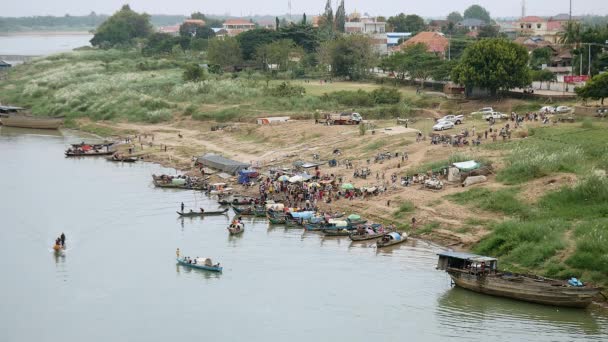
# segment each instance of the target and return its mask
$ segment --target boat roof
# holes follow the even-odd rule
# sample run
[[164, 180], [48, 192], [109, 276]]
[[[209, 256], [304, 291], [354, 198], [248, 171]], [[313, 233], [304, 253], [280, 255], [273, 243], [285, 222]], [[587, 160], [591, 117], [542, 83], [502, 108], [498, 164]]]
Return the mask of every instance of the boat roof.
[[445, 251], [447, 252], [443, 252], [437, 253], [438, 256], [458, 259], [471, 261], [476, 262], [485, 262], [494, 261], [498, 260], [496, 258], [484, 256], [473, 254], [461, 252]]

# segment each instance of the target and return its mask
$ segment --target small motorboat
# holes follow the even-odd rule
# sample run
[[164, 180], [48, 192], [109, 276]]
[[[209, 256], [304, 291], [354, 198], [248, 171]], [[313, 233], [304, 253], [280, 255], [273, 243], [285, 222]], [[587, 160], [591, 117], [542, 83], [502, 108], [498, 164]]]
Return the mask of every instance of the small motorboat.
[[186, 258], [179, 258], [178, 256], [177, 260], [178, 264], [192, 268], [199, 269], [216, 272], [222, 272], [223, 268], [218, 263], [214, 265], [210, 258], [199, 258], [188, 261]]
[[236, 235], [240, 234], [244, 232], [244, 226], [242, 223], [238, 223], [236, 224], [232, 224], [227, 228], [231, 236], [232, 235]]
[[63, 245], [56, 244], [53, 246], [53, 250], [56, 252], [61, 252], [66, 250], [65, 245], [61, 246]]
[[378, 248], [386, 247], [402, 243], [406, 241], [407, 241], [407, 234], [405, 233], [391, 232], [390, 233], [384, 234], [381, 239], [376, 242], [377, 249]]
[[232, 206], [233, 209], [236, 214], [240, 215], [244, 215], [251, 216], [255, 215], [255, 211], [253, 207], [249, 206], [249, 207], [240, 208], [235, 206]]
[[227, 213], [229, 209], [227, 207], [226, 209], [219, 211], [211, 211], [197, 212], [193, 211], [189, 212], [181, 212], [177, 211], [177, 214], [181, 217], [198, 217], [207, 216], [218, 215], [227, 214]]
[[351, 232], [349, 230], [343, 229], [337, 230], [333, 230], [323, 229], [322, 231], [325, 237], [326, 236], [330, 237], [339, 236], [349, 236]]
[[137, 161], [139, 159], [136, 157], [125, 157], [119, 156], [121, 157], [113, 156], [105, 159], [109, 160], [107, 161], [118, 162], [133, 163]]

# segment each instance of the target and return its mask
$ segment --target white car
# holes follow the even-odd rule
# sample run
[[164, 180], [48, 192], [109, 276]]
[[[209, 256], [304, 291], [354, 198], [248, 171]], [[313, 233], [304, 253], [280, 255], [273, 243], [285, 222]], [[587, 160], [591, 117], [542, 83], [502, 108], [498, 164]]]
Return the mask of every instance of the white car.
[[446, 121], [451, 122], [457, 125], [462, 123], [464, 120], [464, 119], [463, 115], [447, 115], [443, 117], [439, 119], [438, 118], [438, 122]]
[[483, 115], [482, 118], [487, 121], [494, 119], [495, 120], [503, 119], [507, 119], [508, 117], [506, 114], [498, 112], [493, 112], [495, 111], [491, 112], [490, 112]]
[[555, 110], [556, 113], [567, 113], [571, 112], [572, 109], [570, 107], [566, 106], [558, 106]]
[[494, 111], [493, 107], [485, 107], [477, 111], [471, 113], [471, 115], [481, 114], [484, 115], [489, 113], [494, 112]]
[[439, 121], [438, 123], [433, 126], [433, 130], [436, 131], [442, 131], [446, 129], [450, 129], [455, 127], [455, 124], [451, 122], [447, 121]]
[[552, 106], [544, 106], [538, 111], [541, 113], [554, 113], [556, 112], [556, 108]]

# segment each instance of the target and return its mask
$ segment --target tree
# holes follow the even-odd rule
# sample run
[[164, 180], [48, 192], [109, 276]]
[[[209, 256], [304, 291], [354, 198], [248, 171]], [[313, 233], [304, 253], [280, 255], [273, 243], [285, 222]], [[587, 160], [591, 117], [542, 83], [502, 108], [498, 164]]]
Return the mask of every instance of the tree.
[[303, 13], [301, 24], [302, 25], [307, 25], [307, 20], [306, 13]]
[[330, 66], [332, 75], [348, 77], [352, 80], [358, 80], [367, 76], [372, 66], [375, 65], [375, 54], [373, 50], [371, 38], [364, 35], [347, 35], [337, 37], [336, 39], [324, 42], [321, 46], [319, 53], [321, 61]]
[[128, 5], [124, 5], [119, 11], [115, 13], [100, 25], [96, 31], [94, 36], [90, 41], [93, 46], [111, 47], [119, 45], [128, 45], [133, 43], [136, 38], [145, 38], [149, 36], [153, 33], [153, 28], [149, 21], [150, 17], [146, 14], [139, 14], [131, 10]]
[[451, 76], [453, 81], [465, 85], [467, 88], [476, 86], [490, 91], [492, 95], [496, 94], [498, 90], [506, 90], [519, 87], [524, 87], [530, 85], [530, 75], [528, 65], [528, 53], [525, 47], [503, 39], [485, 39], [477, 42], [466, 49], [459, 63], [454, 69]]
[[334, 20], [333, 11], [331, 5], [331, 0], [327, 0], [324, 13], [321, 19], [322, 19], [319, 23], [319, 27], [323, 29], [326, 33], [332, 36], [334, 31]]
[[403, 12], [398, 15], [393, 17], [389, 17], [387, 21], [395, 32], [410, 32], [414, 34], [423, 30], [425, 27], [424, 19], [417, 15], [405, 15]]
[[604, 73], [595, 76], [587, 82], [585, 86], [575, 88], [577, 95], [586, 101], [587, 99], [600, 100], [601, 105], [604, 106], [604, 100], [608, 95], [608, 73]]
[[146, 56], [158, 55], [163, 54], [168, 54], [172, 52], [172, 48], [177, 42], [176, 38], [168, 34], [164, 33], [155, 33], [151, 35], [142, 49], [142, 54]]
[[421, 82], [421, 86], [423, 86], [425, 81], [435, 73], [442, 63], [442, 62], [438, 56], [427, 51], [427, 46], [423, 44], [414, 44], [406, 47], [400, 51], [384, 59], [381, 64], [382, 68], [397, 72], [397, 78], [405, 79], [407, 75], [411, 80], [417, 79]]
[[335, 27], [337, 32], [345, 32], [345, 27], [346, 15], [345, 11], [344, 0], [340, 2], [339, 8], [338, 6], [335, 17]]
[[187, 82], [198, 82], [204, 80], [205, 74], [205, 72], [203, 68], [202, 68], [197, 64], [188, 64], [185, 68], [184, 72], [182, 76], [183, 80]]
[[485, 21], [488, 25], [491, 21], [490, 13], [484, 8], [478, 5], [472, 5], [464, 11], [464, 19], [479, 19]]
[[278, 17], [275, 17], [275, 30], [278, 31], [280, 27], [280, 21]]
[[453, 12], [452, 12], [447, 16], [447, 20], [451, 23], [455, 24], [463, 20], [463, 18], [461, 14], [459, 12], [455, 11]]
[[277, 39], [288, 39], [293, 41], [297, 45], [302, 47], [305, 51], [310, 53], [315, 52], [319, 45], [320, 41], [319, 31], [310, 25], [306, 24], [299, 25], [289, 25], [285, 27], [281, 27], [277, 35]]
[[552, 49], [548, 47], [544, 47], [542, 48], [538, 48], [532, 51], [530, 58], [530, 67], [535, 70], [540, 70], [543, 64], [549, 64], [551, 60], [552, 53]]
[[250, 60], [254, 58], [255, 51], [257, 47], [268, 44], [280, 38], [278, 31], [270, 30], [262, 28], [241, 32], [236, 38], [238, 41], [241, 48], [242, 56], [244, 60]]
[[235, 38], [231, 37], [225, 37], [222, 39], [214, 38], [210, 40], [207, 52], [207, 57], [210, 64], [220, 65], [222, 68], [230, 67], [234, 68], [242, 62], [241, 55], [241, 49], [239, 45], [239, 41]]
[[554, 82], [558, 79], [556, 79], [556, 75], [552, 72], [548, 70], [531, 70], [530, 74], [533, 81], [537, 81], [540, 82], [540, 86], [542, 89], [542, 84], [543, 82], [547, 82], [549, 89], [550, 83], [550, 82]]
[[256, 48], [255, 56], [257, 61], [262, 65], [265, 70], [271, 65], [276, 65], [278, 70], [284, 71], [287, 70], [290, 62], [290, 58], [295, 57], [301, 57], [303, 54], [303, 50], [295, 45], [293, 41], [286, 39], [282, 39]]
[[477, 38], [495, 38], [499, 37], [499, 29], [497, 26], [491, 25], [487, 25], [480, 27]]
[[180, 25], [179, 31], [181, 36], [189, 37], [193, 37], [206, 39], [211, 38], [215, 36], [215, 32], [211, 28], [206, 25], [202, 25], [197, 23], [186, 22]]

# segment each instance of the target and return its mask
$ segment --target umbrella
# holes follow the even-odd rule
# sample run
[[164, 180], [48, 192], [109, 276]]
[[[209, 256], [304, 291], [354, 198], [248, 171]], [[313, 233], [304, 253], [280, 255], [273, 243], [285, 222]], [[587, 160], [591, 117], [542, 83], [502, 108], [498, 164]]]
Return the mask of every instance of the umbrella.
[[356, 220], [360, 220], [361, 219], [360, 215], [354, 214], [352, 214], [347, 217], [347, 219], [352, 221]]
[[288, 181], [289, 179], [290, 178], [286, 175], [283, 175], [279, 177], [278, 180], [282, 182]]
[[294, 183], [301, 182], [303, 179], [303, 177], [298, 175], [296, 176], [292, 176], [294, 177], [289, 178], [289, 182]]
[[342, 184], [341, 188], [345, 190], [353, 190], [355, 188], [353, 184], [349, 183], [346, 183]]

